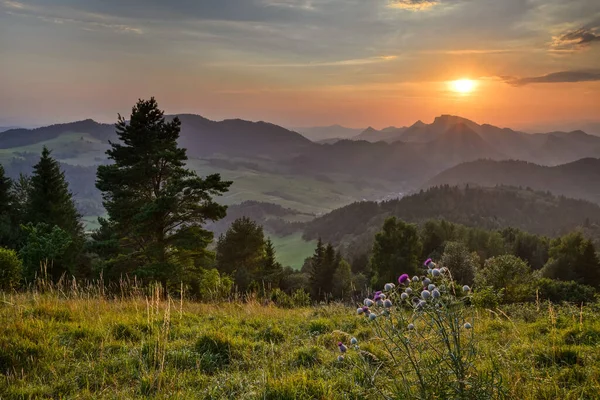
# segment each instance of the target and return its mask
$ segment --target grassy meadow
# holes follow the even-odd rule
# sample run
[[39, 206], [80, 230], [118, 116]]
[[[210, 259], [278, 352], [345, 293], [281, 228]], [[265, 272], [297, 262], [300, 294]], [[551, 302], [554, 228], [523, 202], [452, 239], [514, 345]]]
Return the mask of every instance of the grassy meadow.
[[[388, 359], [376, 334], [376, 322], [356, 315], [356, 308], [338, 304], [292, 309], [285, 309], [255, 301], [205, 304], [179, 299], [166, 300], [142, 295], [111, 299], [82, 292], [65, 295], [61, 291], [47, 294], [35, 293], [4, 295], [0, 307], [0, 399], [123, 399], [127, 398], [236, 399], [346, 399], [385, 398], [387, 385], [399, 371], [389, 369]], [[476, 367], [485, 370], [496, 364], [508, 399], [600, 399], [600, 311], [596, 305], [581, 307], [542, 304], [512, 306], [495, 310], [474, 310], [473, 330], [479, 355]], [[363, 373], [352, 368], [350, 354], [345, 361], [338, 361], [337, 341], [348, 343], [351, 337], [356, 337], [361, 348], [383, 363], [382, 367]]]

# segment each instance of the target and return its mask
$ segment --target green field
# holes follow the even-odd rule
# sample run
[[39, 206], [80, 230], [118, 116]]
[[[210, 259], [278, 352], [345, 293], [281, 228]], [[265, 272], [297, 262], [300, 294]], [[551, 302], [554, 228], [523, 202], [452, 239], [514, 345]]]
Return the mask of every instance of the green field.
[[[356, 315], [355, 308], [336, 305], [294, 309], [283, 309], [258, 302], [203, 304], [175, 299], [169, 301], [140, 297], [111, 300], [88, 295], [83, 291], [78, 299], [64, 299], [63, 295], [37, 294], [5, 294], [0, 309], [0, 369], [5, 376], [0, 381], [0, 399], [127, 399], [131, 398], [192, 399], [380, 399], [389, 393], [391, 381], [400, 371], [392, 367], [377, 333], [376, 324]], [[476, 367], [483, 370], [496, 362], [507, 398], [523, 400], [536, 399], [596, 399], [600, 397], [600, 322], [597, 305], [582, 307], [541, 305], [519, 305], [490, 311], [474, 310], [473, 331], [477, 338], [479, 357]], [[340, 340], [348, 344], [350, 337], [356, 337], [362, 349], [383, 363], [370, 379], [352, 367], [352, 355], [340, 363], [336, 343]], [[373, 389], [371, 382], [382, 384], [378, 390]], [[428, 340], [414, 335], [412, 340]]]
[[277, 260], [284, 266], [290, 266], [295, 269], [299, 270], [302, 266], [305, 259], [313, 255], [316, 245], [316, 241], [306, 241], [302, 238], [302, 234], [300, 232], [284, 237], [272, 236], [266, 233], [267, 236], [270, 236], [274, 244], [277, 256]]

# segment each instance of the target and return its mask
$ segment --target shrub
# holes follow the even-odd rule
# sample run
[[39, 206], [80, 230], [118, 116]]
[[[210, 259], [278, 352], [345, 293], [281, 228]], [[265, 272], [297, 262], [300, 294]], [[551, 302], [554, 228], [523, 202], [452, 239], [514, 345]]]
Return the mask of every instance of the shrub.
[[596, 292], [594, 288], [590, 286], [579, 284], [573, 281], [560, 281], [547, 278], [542, 278], [537, 281], [538, 296], [542, 299], [554, 302], [570, 302], [579, 304], [584, 303], [589, 303], [595, 300], [594, 296]]
[[473, 305], [479, 308], [497, 308], [502, 301], [503, 290], [498, 291], [490, 286], [486, 286], [488, 287], [479, 288], [473, 293], [472, 297], [472, 301]]
[[5, 290], [11, 290], [17, 288], [21, 279], [23, 268], [22, 262], [15, 251], [10, 249], [0, 248], [0, 289]]

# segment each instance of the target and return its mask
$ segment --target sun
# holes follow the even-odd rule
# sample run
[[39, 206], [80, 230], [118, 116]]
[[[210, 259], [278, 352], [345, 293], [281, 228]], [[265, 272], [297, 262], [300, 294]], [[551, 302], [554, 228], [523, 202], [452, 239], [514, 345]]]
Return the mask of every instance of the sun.
[[451, 90], [458, 93], [465, 94], [471, 93], [475, 88], [477, 86], [477, 82], [473, 80], [469, 79], [460, 79], [458, 80], [452, 81], [450, 82], [450, 86]]

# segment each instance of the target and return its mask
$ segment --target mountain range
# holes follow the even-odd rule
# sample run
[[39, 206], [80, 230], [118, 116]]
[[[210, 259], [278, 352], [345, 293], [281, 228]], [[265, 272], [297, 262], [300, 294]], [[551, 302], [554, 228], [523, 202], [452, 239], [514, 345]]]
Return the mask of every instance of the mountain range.
[[537, 165], [529, 162], [512, 160], [506, 161], [479, 160], [460, 164], [444, 171], [433, 178], [424, 185], [425, 188], [447, 184], [452, 186], [470, 184], [487, 187], [499, 185], [505, 185], [531, 188], [537, 190], [549, 191], [555, 194], [592, 201], [600, 204], [600, 158], [586, 158], [570, 163], [551, 167]]
[[297, 132], [309, 139], [316, 142], [338, 140], [351, 139], [360, 134], [364, 130], [361, 128], [348, 128], [337, 124], [335, 125], [316, 127], [302, 127], [290, 128], [290, 130]]
[[[510, 164], [494, 164], [489, 160], [485, 166], [496, 165], [500, 169], [513, 164], [512, 173], [504, 173], [502, 178], [493, 179], [492, 166], [486, 169], [492, 177], [474, 176], [464, 171], [478, 168], [479, 164], [470, 164], [433, 180], [432, 184], [450, 181], [460, 183], [472, 180], [480, 184], [514, 184], [548, 190], [556, 190], [560, 187], [569, 188], [557, 193], [575, 194], [580, 197], [596, 201], [597, 194], [573, 188], [577, 180], [566, 175], [563, 171], [574, 167], [546, 168], [587, 158], [600, 158], [600, 137], [589, 135], [582, 131], [530, 134], [486, 124], [480, 124], [458, 116], [442, 115], [429, 124], [419, 121], [408, 127], [391, 127], [378, 131], [368, 128], [354, 137], [330, 143], [317, 143], [297, 132], [266, 122], [254, 122], [237, 119], [213, 121], [197, 115], [184, 114], [178, 116], [181, 121], [180, 144], [187, 149], [190, 159], [222, 158], [252, 160], [263, 163], [261, 169], [296, 176], [320, 176], [322, 180], [338, 174], [350, 176], [355, 183], [382, 179], [395, 185], [394, 190], [407, 192], [420, 187], [444, 171], [462, 164], [484, 159], [495, 161], [519, 160], [540, 165], [537, 170], [548, 176], [543, 182], [550, 182], [556, 174], [556, 184], [534, 184], [539, 173], [532, 171], [537, 167], [526, 163]], [[115, 138], [114, 125], [98, 123], [90, 119], [71, 123], [54, 125], [35, 129], [13, 129], [0, 133], [0, 157], [14, 151], [37, 152], [36, 146], [47, 143], [57, 148], [66, 148], [62, 162], [76, 164], [82, 160], [77, 155], [86, 152], [85, 165], [104, 163], [108, 141]], [[346, 136], [355, 133], [352, 129], [339, 126], [311, 129], [326, 129], [332, 135], [338, 135], [343, 131]], [[375, 138], [384, 135], [386, 140], [360, 140], [361, 137]], [[524, 179], [509, 178], [511, 174]], [[581, 165], [595, 163], [588, 160]]]

